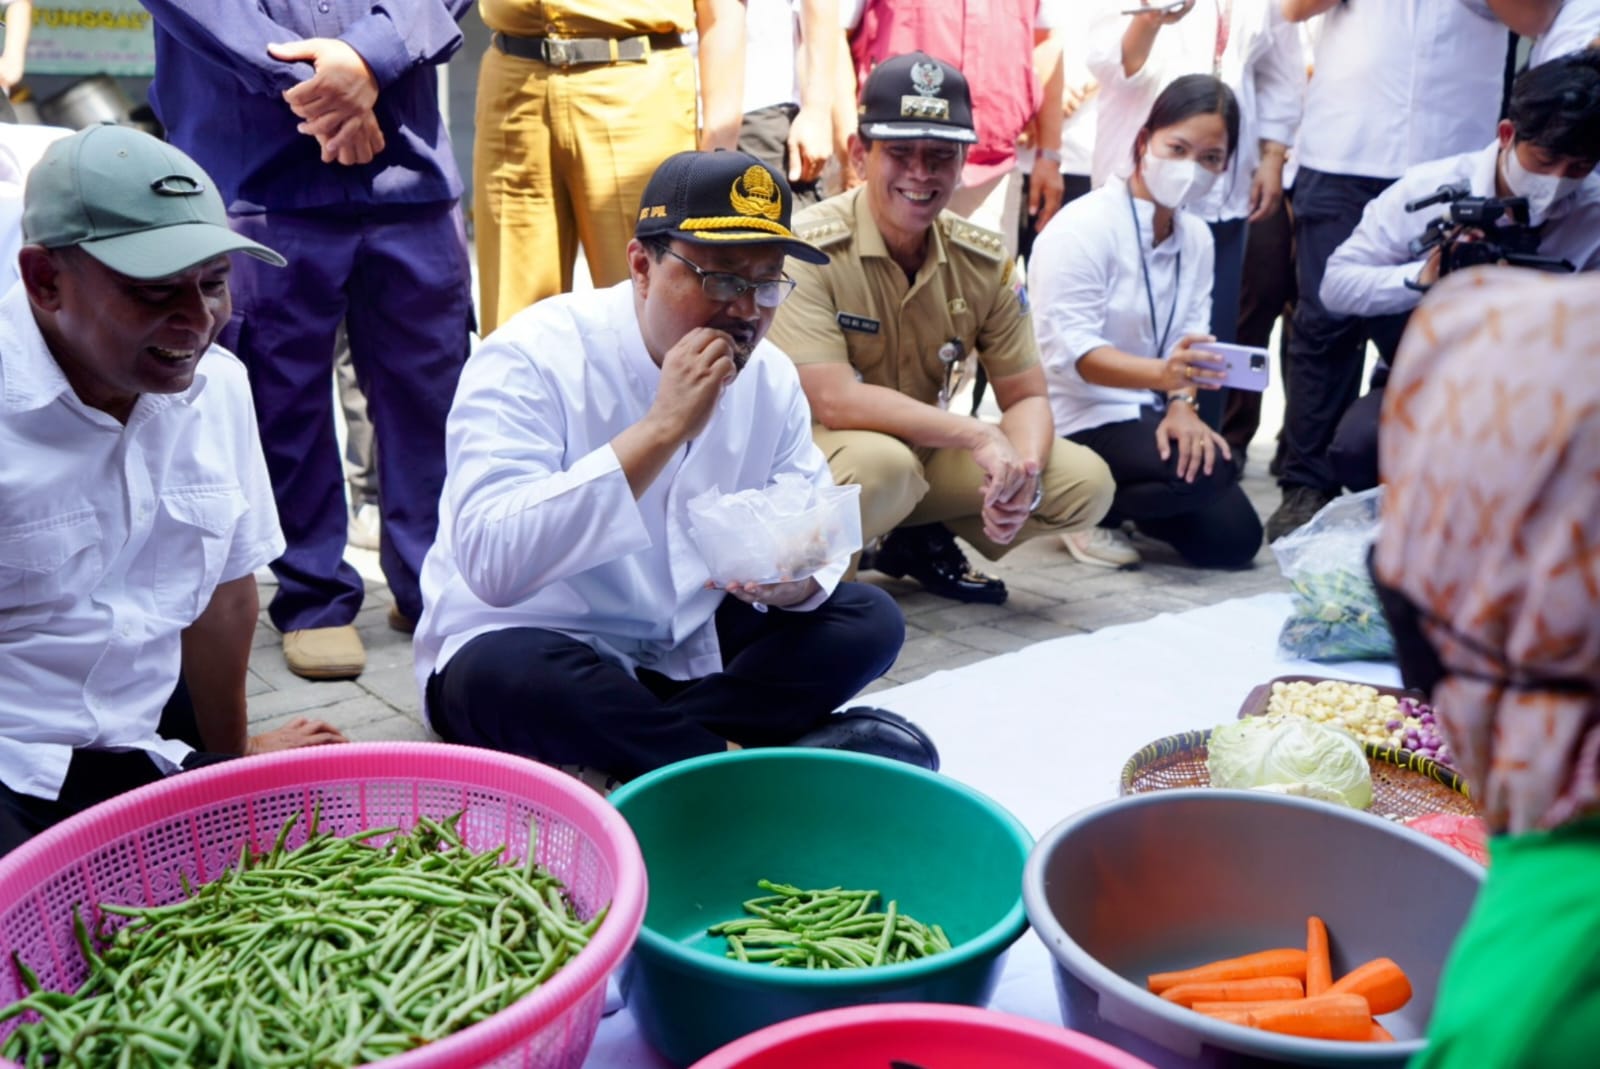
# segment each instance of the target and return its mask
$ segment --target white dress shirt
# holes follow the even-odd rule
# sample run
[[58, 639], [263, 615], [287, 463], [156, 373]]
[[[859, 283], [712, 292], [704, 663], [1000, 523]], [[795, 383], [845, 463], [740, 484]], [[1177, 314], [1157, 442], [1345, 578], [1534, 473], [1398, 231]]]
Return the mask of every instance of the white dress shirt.
[[[725, 594], [705, 587], [710, 574], [688, 533], [687, 501], [711, 487], [726, 493], [767, 486], [782, 472], [800, 473], [820, 486], [834, 485], [830, 470], [811, 436], [811, 415], [791, 359], [764, 340], [724, 394], [701, 436], [686, 445], [636, 501], [610, 441], [645, 416], [660, 384], [660, 371], [644, 346], [629, 280], [607, 289], [548, 298], [520, 313], [485, 340], [464, 368], [447, 424], [447, 475], [441, 498], [439, 531], [421, 572], [425, 609], [415, 635], [414, 656], [419, 688], [474, 636], [509, 627], [544, 628], [574, 637], [631, 672], [640, 665], [675, 679], [701, 678], [723, 667], [713, 616]], [[814, 575], [823, 592], [795, 609], [813, 608], [834, 590], [849, 561], [841, 558]]]
[[[1231, 0], [1228, 35], [1218, 75], [1236, 94], [1241, 112], [1239, 143], [1228, 168], [1204, 200], [1190, 209], [1194, 215], [1209, 221], [1240, 219], [1249, 215], [1249, 194], [1263, 139], [1292, 145], [1300, 119], [1306, 81], [1305, 62], [1297, 29], [1283, 19], [1274, 0]], [[1175, 79], [1186, 74], [1212, 74], [1221, 9], [1217, 0], [1200, 0], [1181, 21], [1160, 28], [1145, 65], [1130, 78], [1123, 73], [1122, 38], [1132, 18], [1120, 13], [1131, 5], [1125, 0], [1095, 0], [1098, 5], [1089, 32], [1088, 66], [1101, 83], [1092, 180], [1098, 186], [1113, 176], [1126, 178], [1132, 171], [1132, 145], [1160, 92]]]
[[[1421, 237], [1429, 221], [1449, 214], [1445, 204], [1407, 213], [1403, 205], [1432, 193], [1444, 184], [1466, 181], [1473, 196], [1495, 196], [1499, 142], [1481, 150], [1431, 162], [1408, 170], [1397, 182], [1367, 204], [1355, 232], [1333, 252], [1326, 267], [1320, 295], [1330, 312], [1367, 317], [1402, 312], [1415, 307], [1422, 295], [1404, 284], [1417, 278], [1425, 257], [1413, 257], [1407, 247], [1412, 239]], [[1600, 175], [1592, 175], [1573, 194], [1552, 205], [1538, 250], [1539, 255], [1568, 260], [1580, 271], [1600, 270]]]
[[19, 276], [18, 255], [21, 245], [21, 227], [24, 188], [28, 173], [51, 143], [72, 133], [71, 128], [17, 123], [0, 123], [0, 294], [4, 293]]
[[20, 282], [0, 298], [0, 780], [18, 793], [56, 799], [75, 748], [147, 751], [163, 771], [175, 771], [191, 747], [155, 735], [159, 718], [180, 677], [180, 633], [205, 610], [218, 583], [248, 576], [284, 549], [244, 368], [230, 353], [215, 346], [201, 357], [192, 386], [181, 394], [142, 394], [125, 424], [80, 402], [46, 345]]
[[[1139, 417], [1140, 408], [1164, 403], [1156, 392], [1091, 384], [1078, 373], [1078, 360], [1093, 349], [1108, 345], [1131, 355], [1165, 358], [1185, 334], [1209, 332], [1214, 255], [1212, 235], [1205, 222], [1182, 211], [1175, 212], [1173, 234], [1152, 249], [1154, 204], [1131, 197], [1123, 180], [1116, 179], [1063, 207], [1035, 241], [1029, 275], [1030, 298], [1058, 436]], [[1140, 245], [1151, 283], [1147, 294]], [[1136, 236], [1130, 203], [1140, 228]], [[1165, 346], [1158, 352], [1158, 338], [1166, 336]]]
[[1564, 0], [1549, 30], [1536, 41], [1530, 53], [1529, 66], [1536, 66], [1569, 53], [1585, 49], [1600, 36], [1600, 0]]
[[1496, 133], [1510, 31], [1493, 17], [1483, 0], [1384, 0], [1337, 5], [1324, 15], [1314, 58], [1315, 74], [1309, 87], [1296, 152], [1299, 165], [1326, 173], [1393, 179], [1417, 164], [1476, 149]]

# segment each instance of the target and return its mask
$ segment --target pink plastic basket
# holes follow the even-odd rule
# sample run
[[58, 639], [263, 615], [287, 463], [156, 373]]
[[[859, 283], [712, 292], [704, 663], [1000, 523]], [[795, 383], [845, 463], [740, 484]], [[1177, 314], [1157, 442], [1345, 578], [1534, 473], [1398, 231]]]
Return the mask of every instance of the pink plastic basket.
[[[566, 884], [581, 917], [588, 918], [610, 902], [610, 911], [588, 946], [542, 986], [510, 1008], [448, 1038], [380, 1063], [387, 1067], [500, 1067], [577, 1069], [594, 1041], [608, 977], [631, 947], [642, 922], [646, 897], [645, 869], [637, 843], [626, 823], [605, 799], [574, 779], [535, 762], [476, 748], [430, 743], [354, 743], [257, 757], [184, 773], [102, 804], [42, 834], [0, 861], [0, 1006], [24, 994], [11, 954], [18, 953], [50, 989], [71, 990], [87, 975], [72, 933], [73, 910], [101, 903], [161, 905], [182, 897], [180, 875], [195, 883], [207, 882], [235, 863], [244, 844], [267, 850], [288, 818], [318, 812], [319, 828], [342, 835], [384, 825], [412, 826], [419, 814], [438, 819], [465, 809], [459, 828], [469, 847], [480, 851], [503, 843], [513, 861], [525, 857], [530, 817], [538, 816], [537, 860]], [[291, 847], [305, 840], [302, 823], [288, 839]], [[0, 1037], [16, 1026], [5, 1022]]]

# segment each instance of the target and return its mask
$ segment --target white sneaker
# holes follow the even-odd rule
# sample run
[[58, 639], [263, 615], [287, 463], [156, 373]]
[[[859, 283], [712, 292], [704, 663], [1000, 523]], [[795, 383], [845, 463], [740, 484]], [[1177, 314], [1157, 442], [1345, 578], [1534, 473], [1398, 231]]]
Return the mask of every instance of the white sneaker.
[[351, 516], [348, 524], [347, 539], [349, 544], [358, 548], [369, 550], [378, 550], [380, 541], [380, 514], [378, 506], [372, 503], [364, 503]]
[[1085, 531], [1069, 532], [1062, 534], [1063, 542], [1070, 555], [1080, 563], [1100, 568], [1117, 569], [1132, 567], [1140, 563], [1141, 556], [1129, 537], [1120, 530], [1098, 526]]

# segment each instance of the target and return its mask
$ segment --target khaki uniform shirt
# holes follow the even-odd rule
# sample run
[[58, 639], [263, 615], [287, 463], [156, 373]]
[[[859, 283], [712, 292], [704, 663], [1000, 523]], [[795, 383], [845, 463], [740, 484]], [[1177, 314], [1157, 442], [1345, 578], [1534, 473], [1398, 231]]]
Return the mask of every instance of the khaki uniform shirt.
[[569, 38], [600, 37], [611, 38], [653, 33], [688, 32], [696, 26], [693, 0], [630, 0], [626, 3], [606, 0], [479, 0], [479, 10], [484, 22], [490, 29], [518, 36], [551, 36]]
[[928, 257], [912, 281], [891, 257], [861, 187], [824, 201], [796, 215], [793, 230], [831, 255], [830, 263], [820, 267], [789, 259], [786, 270], [799, 281], [796, 290], [780, 307], [768, 337], [798, 364], [849, 363], [866, 384], [890, 388], [925, 403], [938, 404], [948, 369], [939, 352], [953, 342], [963, 358], [977, 354], [991, 379], [1005, 378], [1038, 365], [1039, 359], [1031, 319], [1000, 235], [945, 211], [934, 224]]

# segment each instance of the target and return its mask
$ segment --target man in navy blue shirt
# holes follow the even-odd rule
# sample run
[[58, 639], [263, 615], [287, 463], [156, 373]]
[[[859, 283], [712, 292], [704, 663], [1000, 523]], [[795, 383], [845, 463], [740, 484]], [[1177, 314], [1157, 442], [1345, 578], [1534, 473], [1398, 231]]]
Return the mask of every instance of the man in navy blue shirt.
[[457, 20], [473, 0], [388, 0], [381, 5], [350, 0], [146, 0], [155, 24], [156, 70], [150, 98], [170, 140], [202, 164], [218, 184], [235, 231], [283, 252], [289, 269], [273, 272], [239, 264], [233, 276], [235, 316], [220, 340], [247, 364], [287, 550], [273, 565], [279, 584], [269, 608], [291, 670], [313, 680], [356, 677], [365, 667], [365, 651], [352, 623], [364, 597], [360, 575], [343, 560], [348, 524], [330, 386], [336, 329], [343, 319], [359, 381], [367, 395], [376, 435], [383, 532], [379, 560], [394, 597], [389, 624], [409, 632], [421, 611], [418, 572], [434, 536], [444, 468], [444, 423], [473, 328], [470, 269], [459, 204], [461, 183], [438, 104], [436, 71], [462, 44]]

